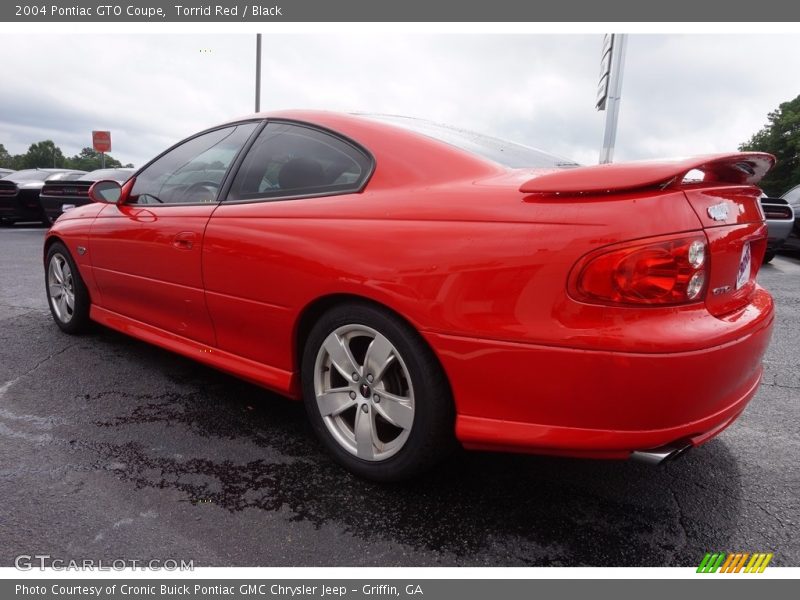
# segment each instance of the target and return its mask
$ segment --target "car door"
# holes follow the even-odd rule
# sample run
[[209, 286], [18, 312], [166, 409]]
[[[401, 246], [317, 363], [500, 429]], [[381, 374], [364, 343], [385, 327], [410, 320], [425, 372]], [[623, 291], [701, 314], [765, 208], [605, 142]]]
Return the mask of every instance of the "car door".
[[180, 143], [151, 162], [125, 187], [131, 187], [126, 203], [106, 207], [92, 225], [89, 248], [95, 278], [101, 294], [98, 303], [106, 309], [184, 337], [210, 345], [215, 343], [214, 329], [204, 299], [201, 249], [206, 225], [218, 202], [218, 195], [231, 165], [259, 123], [245, 122], [208, 131]]
[[[297, 305], [308, 292], [311, 282], [307, 272], [314, 270], [302, 249], [323, 243], [313, 232], [325, 222], [325, 216], [335, 217], [339, 195], [361, 191], [373, 169], [373, 159], [356, 145], [330, 132], [296, 123], [271, 121], [258, 135], [234, 176], [227, 195], [209, 221], [203, 251], [203, 271], [208, 307], [216, 328], [218, 348], [275, 367], [284, 373], [291, 370], [292, 336]], [[331, 277], [329, 269], [321, 264], [317, 270], [321, 278]]]

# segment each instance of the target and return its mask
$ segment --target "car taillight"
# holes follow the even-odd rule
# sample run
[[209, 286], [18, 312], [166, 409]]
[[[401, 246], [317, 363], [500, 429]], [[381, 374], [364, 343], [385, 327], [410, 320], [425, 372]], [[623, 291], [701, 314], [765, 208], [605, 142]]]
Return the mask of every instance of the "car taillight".
[[791, 219], [793, 215], [791, 209], [787, 206], [768, 205], [766, 206], [762, 206], [766, 219], [772, 219], [776, 220], [787, 219]]
[[708, 245], [704, 234], [633, 242], [606, 248], [590, 255], [583, 260], [576, 270], [577, 274], [570, 283], [571, 292], [581, 301], [608, 304], [657, 305], [673, 305], [701, 301], [704, 297], [708, 279]]

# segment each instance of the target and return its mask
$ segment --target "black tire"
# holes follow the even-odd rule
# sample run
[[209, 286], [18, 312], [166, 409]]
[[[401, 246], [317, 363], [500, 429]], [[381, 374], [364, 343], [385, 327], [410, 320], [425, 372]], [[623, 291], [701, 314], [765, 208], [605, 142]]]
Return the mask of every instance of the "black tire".
[[776, 254], [777, 253], [773, 250], [767, 250], [765, 253], [763, 260], [763, 264], [765, 264], [769, 263], [775, 258]]
[[[48, 250], [45, 262], [45, 287], [49, 307], [54, 320], [60, 329], [69, 334], [75, 335], [83, 333], [89, 329], [90, 323], [89, 315], [90, 301], [88, 291], [77, 267], [68, 250], [62, 242], [54, 242]], [[49, 282], [51, 263], [62, 259], [69, 268], [70, 273], [65, 285], [70, 286], [75, 300], [70, 314], [60, 315], [56, 307], [57, 303], [51, 295], [51, 288]]]
[[[314, 432], [337, 462], [358, 476], [375, 481], [388, 482], [404, 480], [420, 474], [448, 456], [457, 446], [454, 435], [454, 409], [449, 384], [435, 355], [418, 333], [395, 314], [370, 304], [354, 302], [337, 306], [322, 315], [312, 329], [306, 341], [302, 355], [301, 375], [304, 401]], [[322, 349], [327, 338], [335, 332], [351, 326], [358, 327], [366, 326], [385, 337], [399, 356], [402, 372], [409, 374], [413, 400], [413, 417], [404, 442], [387, 458], [375, 460], [363, 460], [337, 440], [321, 414], [316, 395], [318, 354], [324, 356]], [[364, 411], [371, 419], [376, 436], [379, 429], [375, 423], [380, 415], [379, 407], [371, 402], [372, 392], [381, 392], [376, 388], [353, 401], [372, 405]], [[363, 406], [356, 405], [352, 410], [355, 418]], [[352, 358], [358, 359], [354, 350]], [[389, 385], [385, 382], [374, 385]], [[389, 401], [384, 400], [384, 409]], [[352, 429], [355, 435], [355, 421]]]

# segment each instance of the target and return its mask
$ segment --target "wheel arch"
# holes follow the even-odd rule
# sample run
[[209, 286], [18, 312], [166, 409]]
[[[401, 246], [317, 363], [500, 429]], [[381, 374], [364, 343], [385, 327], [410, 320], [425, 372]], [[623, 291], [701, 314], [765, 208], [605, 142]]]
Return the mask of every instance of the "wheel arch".
[[317, 298], [304, 307], [296, 320], [293, 339], [294, 344], [293, 353], [293, 360], [297, 373], [301, 372], [302, 358], [308, 337], [314, 325], [326, 311], [343, 304], [360, 304], [372, 306], [390, 313], [407, 325], [430, 351], [444, 375], [451, 397], [455, 403], [449, 376], [435, 349], [422, 334], [419, 327], [402, 314], [386, 304], [361, 295], [349, 293], [334, 293]]
[[66, 247], [68, 246], [65, 241], [56, 234], [48, 234], [44, 242], [42, 259], [44, 264], [46, 265], [47, 255], [52, 245], [59, 242]]
[[73, 254], [67, 241], [56, 233], [48, 232], [43, 245], [43, 253], [42, 257], [43, 265], [46, 272], [47, 266], [47, 256], [52, 246], [57, 243], [62, 244], [75, 264], [79, 275], [83, 280], [90, 303], [94, 303], [94, 296], [91, 283], [83, 269], [84, 267]]

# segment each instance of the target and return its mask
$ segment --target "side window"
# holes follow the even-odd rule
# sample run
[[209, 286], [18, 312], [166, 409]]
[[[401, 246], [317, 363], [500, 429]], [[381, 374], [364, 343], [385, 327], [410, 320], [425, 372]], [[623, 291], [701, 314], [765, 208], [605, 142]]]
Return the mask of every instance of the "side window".
[[354, 146], [335, 136], [312, 128], [300, 125], [272, 122], [266, 126], [248, 152], [237, 173], [227, 199], [231, 201], [343, 193], [358, 191], [369, 174], [372, 160]]
[[157, 204], [211, 203], [216, 202], [217, 193], [227, 170], [236, 155], [257, 126], [257, 123], [246, 123], [215, 130], [190, 139], [161, 157], [139, 174], [131, 192], [130, 203], [137, 204]]

